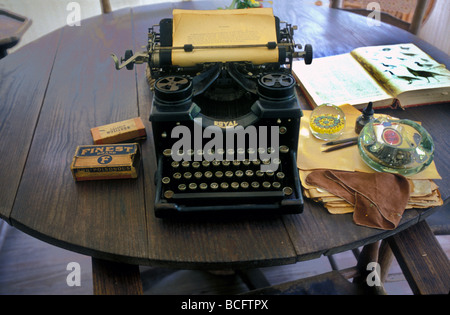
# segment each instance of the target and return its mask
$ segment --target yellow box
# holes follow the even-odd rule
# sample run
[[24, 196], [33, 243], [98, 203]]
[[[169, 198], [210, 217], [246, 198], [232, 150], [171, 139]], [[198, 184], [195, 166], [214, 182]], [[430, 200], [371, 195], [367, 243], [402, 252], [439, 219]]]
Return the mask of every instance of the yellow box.
[[137, 117], [132, 119], [96, 127], [91, 129], [91, 133], [93, 138], [94, 144], [106, 144], [119, 143], [131, 141], [135, 141], [146, 138], [146, 130], [141, 118]]
[[78, 146], [72, 161], [71, 167], [72, 175], [76, 181], [94, 180], [115, 179], [137, 178], [140, 164], [140, 149], [139, 144], [135, 143], [129, 144], [88, 145]]

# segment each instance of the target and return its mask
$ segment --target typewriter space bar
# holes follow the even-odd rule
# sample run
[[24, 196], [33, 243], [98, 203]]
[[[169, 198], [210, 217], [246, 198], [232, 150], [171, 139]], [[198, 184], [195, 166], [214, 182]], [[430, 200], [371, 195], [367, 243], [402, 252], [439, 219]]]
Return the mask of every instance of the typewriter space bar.
[[232, 203], [250, 201], [253, 203], [260, 203], [267, 202], [267, 200], [279, 200], [284, 199], [285, 195], [283, 191], [260, 191], [256, 192], [215, 192], [193, 193], [179, 193], [173, 195], [172, 199], [186, 202], [191, 201], [197, 203], [203, 201], [213, 201], [223, 203]]

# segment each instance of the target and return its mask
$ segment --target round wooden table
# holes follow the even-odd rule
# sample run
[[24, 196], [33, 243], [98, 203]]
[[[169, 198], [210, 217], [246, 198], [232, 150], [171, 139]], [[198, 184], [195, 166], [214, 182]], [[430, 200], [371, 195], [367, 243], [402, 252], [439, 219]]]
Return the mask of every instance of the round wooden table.
[[[110, 53], [122, 54], [127, 48], [137, 52], [146, 44], [148, 28], [171, 15], [172, 8], [201, 9], [216, 9], [219, 3], [194, 1], [161, 4], [122, 10], [81, 21], [81, 26], [67, 26], [39, 39], [0, 61], [0, 147], [2, 166], [0, 181], [0, 216], [10, 224], [31, 235], [54, 245], [97, 258], [133, 264], [212, 269], [258, 267], [292, 263], [355, 248], [388, 237], [417, 223], [435, 210], [407, 210], [398, 228], [390, 232], [355, 225], [351, 215], [331, 215], [319, 204], [305, 199], [304, 213], [270, 218], [183, 221], [158, 219], [153, 215], [155, 158], [149, 117], [152, 101], [152, 94], [146, 81], [145, 66], [136, 66], [134, 71], [116, 71]], [[295, 2], [274, 1], [274, 13], [282, 20], [298, 26], [295, 37], [297, 43], [312, 43], [315, 58], [349, 52], [356, 47], [413, 42], [449, 68], [448, 56], [410, 33], [386, 24], [376, 27], [368, 26], [364, 17], [338, 10]], [[98, 181], [75, 183], [69, 167], [77, 145], [92, 144], [90, 131], [93, 127], [131, 118], [142, 116], [149, 138], [142, 143], [143, 164], [138, 178], [133, 180]], [[436, 141], [436, 165], [444, 180], [436, 181], [445, 200], [450, 196], [449, 174], [448, 105], [434, 105], [398, 111], [385, 110], [396, 116], [420, 120]]]

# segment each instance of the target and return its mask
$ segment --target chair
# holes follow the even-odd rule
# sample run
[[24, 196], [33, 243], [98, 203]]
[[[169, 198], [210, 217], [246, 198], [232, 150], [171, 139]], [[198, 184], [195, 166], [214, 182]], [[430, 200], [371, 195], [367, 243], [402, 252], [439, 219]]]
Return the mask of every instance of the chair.
[[413, 226], [383, 241], [382, 245], [385, 249], [383, 254], [384, 262], [380, 262], [381, 270], [385, 269], [387, 271], [394, 254], [398, 262], [404, 275], [414, 294], [419, 295], [446, 295], [450, 294], [450, 263], [448, 258], [426, 221], [421, 221]]
[[427, 216], [426, 220], [430, 227], [434, 235], [450, 235], [450, 202], [448, 198], [444, 203], [444, 205], [440, 209], [428, 217]]
[[366, 267], [370, 262], [376, 262], [378, 259], [378, 251], [379, 241], [365, 246], [364, 246], [361, 252], [354, 252], [357, 257], [357, 265], [346, 269], [339, 270], [331, 257], [330, 261], [333, 271], [309, 277], [291, 281], [271, 286], [267, 286], [258, 288], [245, 293], [245, 295], [386, 295], [382, 282], [377, 285], [369, 286], [366, 280], [369, 276], [369, 272]]
[[[398, 1], [380, 0], [375, 2], [380, 4], [380, 17], [381, 21], [404, 29], [414, 34], [418, 33], [421, 27], [427, 20], [435, 3], [435, 0], [404, 0]], [[356, 13], [362, 15], [367, 16], [372, 13], [374, 9], [367, 5], [374, 1], [366, 0], [330, 0], [330, 6], [333, 8], [340, 9]]]
[[[380, 242], [366, 245], [359, 256], [356, 268], [351, 268], [343, 270], [334, 270], [324, 274], [271, 286], [261, 288], [245, 293], [251, 295], [307, 295], [311, 294], [324, 295], [349, 295], [386, 294], [383, 285], [389, 270], [389, 266], [395, 256], [406, 279], [411, 289], [415, 295], [445, 295], [450, 294], [450, 263], [448, 258], [425, 220], [413, 226]], [[372, 279], [366, 269], [369, 262], [378, 262], [380, 266], [379, 285], [369, 286], [366, 279]], [[353, 277], [353, 283], [347, 280]]]
[[0, 60], [7, 55], [7, 49], [11, 48], [18, 44], [22, 36], [31, 25], [31, 20], [25, 17], [9, 11], [0, 8]]
[[104, 14], [106, 14], [112, 12], [111, 5], [109, 0], [100, 0], [101, 7], [103, 15]]

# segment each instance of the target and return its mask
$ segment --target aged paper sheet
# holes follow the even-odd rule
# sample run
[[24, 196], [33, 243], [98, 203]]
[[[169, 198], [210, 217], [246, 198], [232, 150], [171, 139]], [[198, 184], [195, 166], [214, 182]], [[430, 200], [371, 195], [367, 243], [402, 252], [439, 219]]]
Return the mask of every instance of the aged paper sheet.
[[255, 9], [235, 10], [173, 10], [173, 47], [182, 47], [187, 44], [193, 45], [194, 49], [191, 53], [183, 50], [172, 50], [172, 64], [180, 66], [192, 66], [199, 63], [212, 62], [245, 61], [251, 61], [256, 64], [278, 61], [278, 49], [269, 49], [265, 47], [239, 48], [201, 49], [195, 49], [195, 46], [263, 45], [269, 42], [277, 42], [275, 23], [272, 8], [259, 8]]

